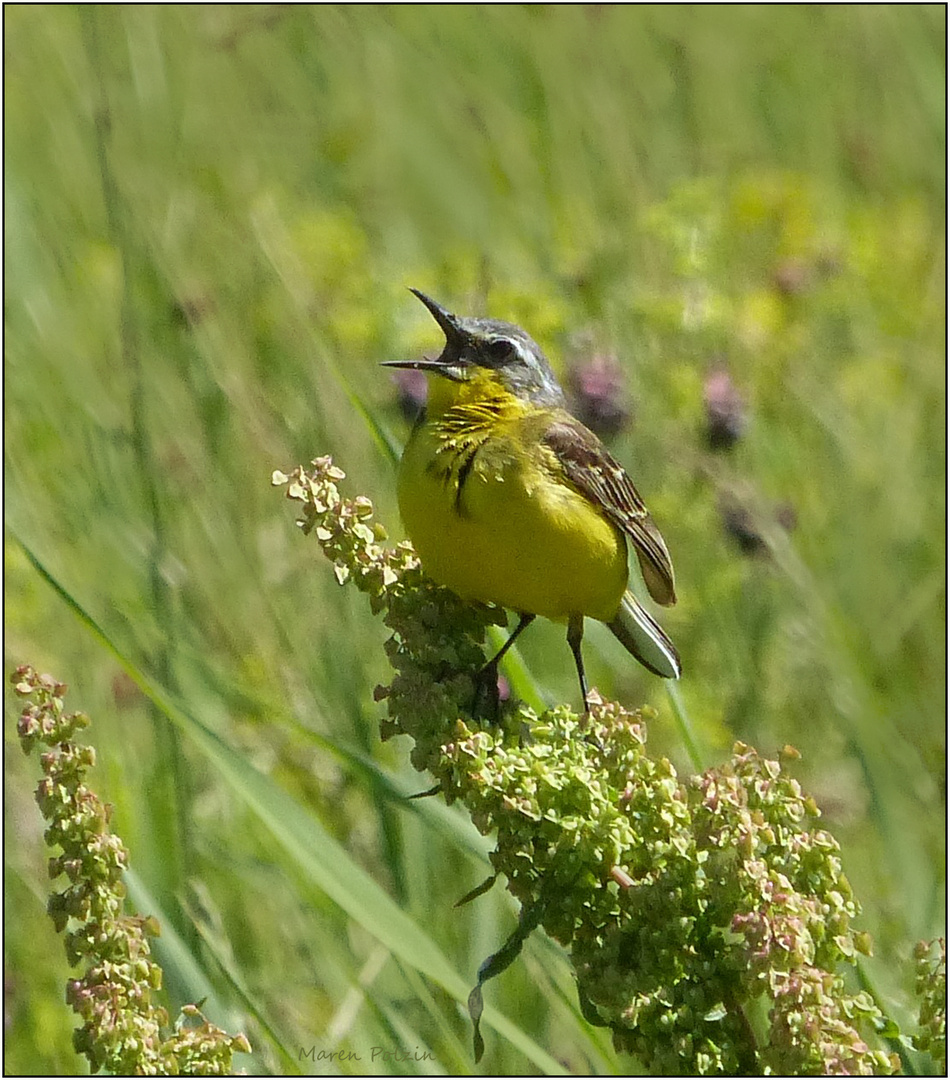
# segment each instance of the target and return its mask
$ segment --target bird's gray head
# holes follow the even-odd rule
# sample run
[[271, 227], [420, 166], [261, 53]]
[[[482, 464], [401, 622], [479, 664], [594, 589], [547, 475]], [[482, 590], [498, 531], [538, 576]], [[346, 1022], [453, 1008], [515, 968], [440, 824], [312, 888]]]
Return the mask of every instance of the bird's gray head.
[[531, 337], [517, 326], [500, 320], [461, 317], [452, 314], [419, 290], [411, 289], [433, 316], [445, 334], [446, 345], [438, 359], [417, 361], [390, 361], [387, 366], [411, 368], [434, 373], [458, 382], [465, 382], [482, 370], [493, 371], [507, 389], [521, 398], [543, 406], [564, 406], [564, 395], [541, 349]]

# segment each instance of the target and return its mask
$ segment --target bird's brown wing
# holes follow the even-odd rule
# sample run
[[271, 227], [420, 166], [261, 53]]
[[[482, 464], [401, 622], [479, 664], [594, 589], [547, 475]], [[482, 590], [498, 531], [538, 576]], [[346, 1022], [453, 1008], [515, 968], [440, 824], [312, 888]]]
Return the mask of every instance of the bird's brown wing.
[[543, 443], [555, 454], [568, 480], [591, 501], [632, 540], [646, 585], [653, 599], [663, 605], [672, 605], [676, 600], [673, 568], [667, 547], [632, 482], [622, 466], [606, 449], [596, 435], [568, 414], [553, 421], [544, 432]]

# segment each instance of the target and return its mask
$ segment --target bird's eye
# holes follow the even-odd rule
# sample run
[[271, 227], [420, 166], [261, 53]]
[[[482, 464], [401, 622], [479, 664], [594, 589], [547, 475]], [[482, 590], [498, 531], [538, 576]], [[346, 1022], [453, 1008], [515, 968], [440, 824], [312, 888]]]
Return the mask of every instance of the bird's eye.
[[502, 362], [509, 358], [513, 353], [514, 347], [511, 341], [505, 338], [495, 338], [487, 341], [484, 347], [486, 353], [491, 360], [495, 362]]

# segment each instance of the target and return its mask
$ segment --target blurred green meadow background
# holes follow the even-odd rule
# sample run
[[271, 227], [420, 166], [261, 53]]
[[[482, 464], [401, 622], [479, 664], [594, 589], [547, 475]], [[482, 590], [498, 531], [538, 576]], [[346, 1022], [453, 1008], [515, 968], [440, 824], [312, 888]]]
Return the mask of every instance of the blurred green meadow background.
[[[535, 335], [635, 480], [672, 550], [681, 602], [661, 618], [684, 658], [676, 698], [594, 624], [584, 642], [592, 683], [629, 706], [653, 706], [649, 748], [688, 772], [720, 762], [739, 738], [769, 754], [790, 743], [803, 755], [796, 772], [838, 840], [876, 950], [856, 973], [904, 1030], [913, 1031], [912, 943], [941, 933], [945, 916], [945, 9], [941, 6], [170, 6], [5, 7], [5, 671], [27, 660], [70, 684], [68, 704], [92, 715], [96, 785], [131, 853], [130, 900], [162, 921], [157, 947], [171, 1007], [202, 999], [209, 1019], [250, 1036], [249, 1072], [455, 1073], [472, 1070], [469, 1021], [459, 998], [515, 925], [516, 907], [501, 887], [460, 910], [451, 905], [488, 875], [488, 846], [458, 809], [403, 798], [429, 784], [410, 768], [405, 740], [380, 744], [374, 686], [388, 681], [384, 629], [300, 532], [270, 473], [330, 453], [398, 539], [393, 457], [409, 431], [407, 396], [378, 361], [437, 352], [441, 335], [406, 286], [420, 287], [457, 312], [510, 319]], [[18, 752], [7, 694], [5, 894], [6, 1071], [75, 1073], [62, 948], [45, 913], [47, 856], [33, 793], [39, 769]], [[486, 1073], [637, 1071], [580, 1017], [567, 959], [538, 933], [517, 963], [485, 991], [510, 1026], [487, 1031]], [[548, 701], [578, 703], [563, 627], [535, 624], [519, 652]], [[392, 947], [397, 906], [437, 952], [446, 974]], [[175, 708], [162, 711], [136, 686], [142, 672]]]

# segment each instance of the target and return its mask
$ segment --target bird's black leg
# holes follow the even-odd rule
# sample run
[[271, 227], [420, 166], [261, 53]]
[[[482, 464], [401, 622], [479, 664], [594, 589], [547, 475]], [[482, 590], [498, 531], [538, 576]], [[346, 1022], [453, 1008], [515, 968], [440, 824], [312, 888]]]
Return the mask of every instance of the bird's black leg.
[[489, 705], [486, 715], [490, 715], [493, 719], [497, 718], [499, 706], [498, 689], [498, 665], [518, 637], [535, 619], [535, 614], [521, 613], [518, 624], [505, 643], [492, 659], [485, 664], [476, 677], [475, 715], [482, 713], [481, 705]]
[[589, 713], [587, 697], [588, 692], [581, 649], [581, 645], [584, 629], [584, 615], [571, 615], [568, 622], [567, 639], [575, 660], [584, 706], [585, 716]]

